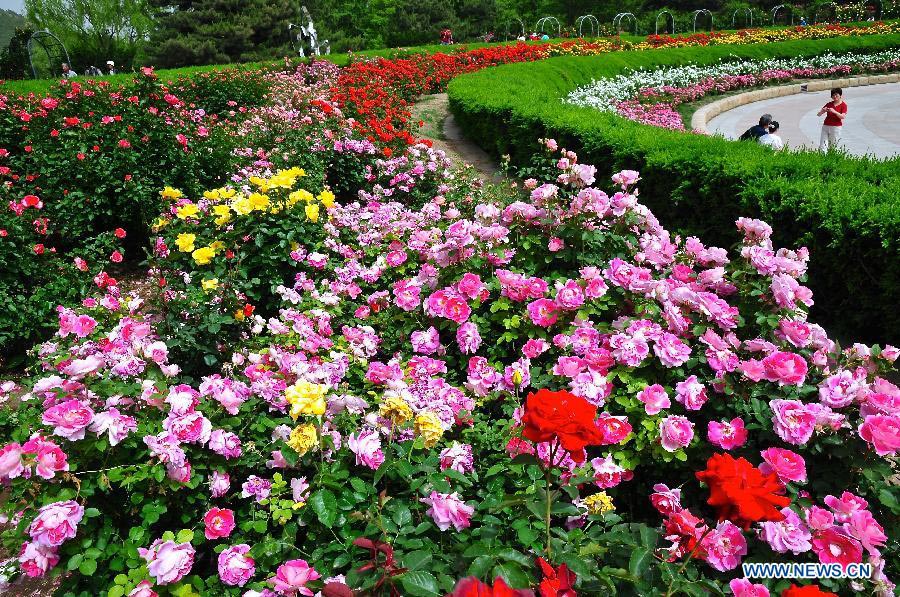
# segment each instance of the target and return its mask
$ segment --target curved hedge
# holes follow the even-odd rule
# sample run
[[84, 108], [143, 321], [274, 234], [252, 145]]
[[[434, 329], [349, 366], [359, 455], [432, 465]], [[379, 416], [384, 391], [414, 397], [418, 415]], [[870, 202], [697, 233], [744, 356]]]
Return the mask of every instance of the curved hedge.
[[528, 164], [537, 137], [555, 137], [562, 145], [578, 150], [583, 161], [597, 165], [599, 174], [611, 174], [624, 168], [641, 171], [641, 188], [649, 206], [664, 221], [686, 233], [695, 234], [712, 243], [728, 247], [738, 241], [733, 221], [740, 216], [760, 217], [775, 223], [776, 245], [805, 244], [812, 252], [808, 282], [816, 294], [815, 317], [830, 324], [835, 333], [885, 342], [900, 341], [900, 311], [895, 304], [900, 292], [900, 157], [884, 162], [811, 152], [774, 154], [761, 146], [650, 127], [613, 115], [561, 102], [571, 90], [594, 79], [613, 76], [624, 70], [690, 63], [709, 64], [731, 56], [750, 59], [817, 55], [826, 52], [871, 52], [900, 46], [900, 34], [881, 36], [773, 43], [764, 45], [670, 49], [642, 52], [616, 52], [594, 57], [560, 57], [537, 62], [505, 65], [458, 77], [449, 84], [450, 108], [466, 135], [495, 156], [509, 155], [513, 164]]

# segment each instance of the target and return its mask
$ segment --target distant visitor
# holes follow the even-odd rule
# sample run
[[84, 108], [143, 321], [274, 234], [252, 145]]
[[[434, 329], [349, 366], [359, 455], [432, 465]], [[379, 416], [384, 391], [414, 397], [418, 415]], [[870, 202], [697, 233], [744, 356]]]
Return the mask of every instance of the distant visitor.
[[833, 88], [831, 92], [832, 101], [824, 105], [817, 115], [818, 116], [826, 115], [821, 131], [819, 147], [821, 151], [826, 151], [837, 148], [840, 141], [843, 121], [847, 113], [847, 104], [843, 101], [841, 88]]
[[779, 122], [773, 120], [767, 127], [768, 132], [760, 137], [758, 138], [758, 142], [762, 145], [769, 147], [775, 150], [782, 150], [784, 147], [784, 143], [781, 137], [776, 133], [780, 127]]
[[71, 69], [68, 63], [62, 63], [61, 66], [62, 76], [65, 78], [69, 78], [76, 77], [77, 73]]
[[773, 119], [771, 114], [766, 113], [761, 116], [757, 125], [752, 126], [741, 135], [739, 139], [743, 141], [748, 140], [758, 141], [763, 136], [769, 133], [768, 127], [772, 123]]
[[109, 75], [113, 75], [117, 74], [114, 61], [110, 60], [106, 61], [107, 73]]

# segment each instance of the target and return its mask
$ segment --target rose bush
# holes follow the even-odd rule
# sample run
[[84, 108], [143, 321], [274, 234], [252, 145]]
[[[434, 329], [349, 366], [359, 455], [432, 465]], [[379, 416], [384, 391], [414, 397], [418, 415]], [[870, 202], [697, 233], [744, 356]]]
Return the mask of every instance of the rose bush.
[[[858, 584], [822, 580], [823, 589], [891, 595], [898, 505], [888, 457], [895, 454], [899, 390], [884, 377], [898, 356], [896, 347], [839, 346], [805, 316], [814, 296], [803, 284], [808, 252], [773, 247], [768, 224], [742, 217], [736, 221], [744, 240], [733, 252], [669, 233], [637, 198], [638, 172], [617, 173], [610, 191], [601, 190], [592, 167], [547, 139], [537, 176], [519, 189], [450, 180], [421, 206], [402, 189], [385, 197], [376, 176], [355, 200], [320, 206], [319, 219], [298, 224], [320, 253], [317, 267], [282, 291], [283, 306], [271, 315], [244, 314], [245, 335], [224, 346], [229, 361], [200, 379], [184, 378], [157, 323], [142, 316], [145, 305], [112, 286], [78, 310], [62, 310], [57, 337], [39, 347], [43, 365], [30, 380], [0, 386], [21, 401], [0, 458], [0, 472], [12, 491], [5, 507], [15, 526], [3, 534], [24, 574], [59, 574], [66, 590], [117, 595], [163, 593], [387, 594], [428, 595], [449, 593], [464, 576], [491, 580], [495, 594], [534, 587], [542, 594], [598, 594], [616, 587], [648, 595], [702, 588], [714, 591], [790, 591], [788, 581], [753, 587], [736, 571], [742, 561], [872, 562], [877, 575]], [[214, 207], [250, 199], [235, 196], [172, 203], [171, 226], [198, 226], [193, 251], [182, 253], [180, 265], [198, 286], [211, 266], [192, 252], [214, 243]], [[288, 196], [305, 178], [286, 170], [275, 176]], [[454, 591], [488, 591], [480, 581], [465, 580]], [[243, 217], [263, 220], [277, 214], [253, 209]]]

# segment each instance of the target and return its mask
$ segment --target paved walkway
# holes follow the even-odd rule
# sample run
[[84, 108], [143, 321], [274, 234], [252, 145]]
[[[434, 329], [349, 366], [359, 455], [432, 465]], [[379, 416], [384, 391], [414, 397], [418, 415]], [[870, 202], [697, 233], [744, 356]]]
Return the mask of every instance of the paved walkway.
[[[466, 139], [449, 110], [448, 97], [446, 93], [422, 96], [417, 103], [411, 107], [412, 121], [422, 120], [431, 121], [422, 132], [427, 137], [430, 133], [434, 148], [445, 151], [450, 159], [458, 165], [471, 165], [479, 175], [492, 182], [500, 182], [504, 179], [497, 164], [486, 152], [470, 140]], [[440, 138], [435, 138], [434, 127], [440, 127]]]
[[[871, 155], [881, 159], [900, 155], [900, 83], [885, 84], [844, 89], [844, 98], [849, 107], [842, 134], [842, 145], [849, 152], [856, 155]], [[819, 109], [830, 100], [826, 92], [815, 92], [798, 94], [751, 103], [723, 113], [709, 121], [706, 128], [712, 133], [718, 133], [733, 139], [757, 122], [760, 115], [769, 112], [780, 124], [780, 135], [790, 147], [818, 148], [822, 117], [815, 116]]]

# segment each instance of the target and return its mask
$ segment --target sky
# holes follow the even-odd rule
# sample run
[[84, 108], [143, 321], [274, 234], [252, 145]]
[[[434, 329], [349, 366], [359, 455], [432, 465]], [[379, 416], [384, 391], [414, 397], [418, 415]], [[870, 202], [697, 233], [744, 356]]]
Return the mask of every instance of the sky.
[[10, 10], [12, 10], [21, 14], [24, 14], [24, 0], [0, 0], [0, 8]]

